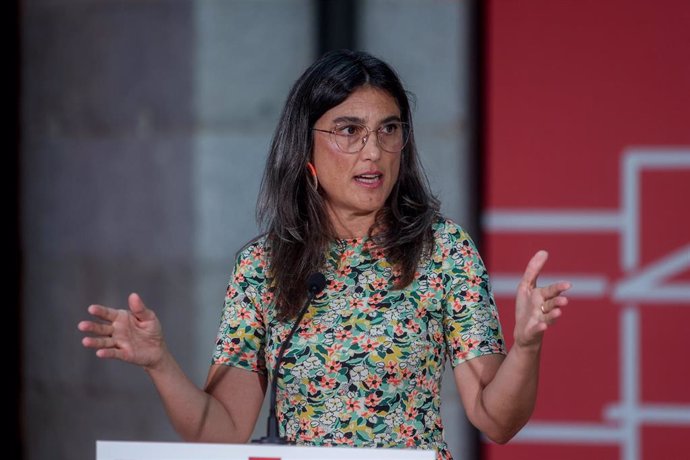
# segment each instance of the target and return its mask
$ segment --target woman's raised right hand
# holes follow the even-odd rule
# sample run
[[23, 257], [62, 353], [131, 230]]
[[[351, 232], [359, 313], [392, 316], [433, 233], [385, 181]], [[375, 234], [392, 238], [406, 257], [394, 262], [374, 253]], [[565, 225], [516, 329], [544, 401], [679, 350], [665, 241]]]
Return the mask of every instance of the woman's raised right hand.
[[155, 368], [162, 360], [167, 351], [163, 337], [161, 324], [154, 311], [147, 308], [137, 293], [131, 293], [128, 299], [129, 309], [116, 309], [100, 305], [90, 305], [86, 311], [98, 320], [87, 320], [79, 322], [78, 330], [90, 334], [81, 340], [84, 347], [95, 349], [98, 358], [106, 358], [117, 359], [151, 369]]

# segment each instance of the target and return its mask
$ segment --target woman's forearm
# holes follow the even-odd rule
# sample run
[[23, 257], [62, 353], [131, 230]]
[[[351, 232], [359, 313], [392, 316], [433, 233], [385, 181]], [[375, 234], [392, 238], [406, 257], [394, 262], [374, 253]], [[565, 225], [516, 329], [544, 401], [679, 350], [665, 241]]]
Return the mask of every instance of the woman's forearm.
[[147, 373], [152, 380], [158, 392], [171, 423], [176, 431], [185, 441], [218, 442], [246, 442], [251, 433], [240, 430], [222, 404], [211, 395], [194, 384], [185, 374], [170, 353], [166, 352], [164, 357], [155, 368], [146, 368]]
[[536, 400], [539, 375], [539, 364], [541, 347], [537, 346], [529, 348], [515, 345], [510, 351], [499, 367], [494, 377], [479, 394], [478, 409], [478, 415], [475, 423], [481, 431], [493, 441], [501, 444], [509, 441], [526, 424], [533, 412]]

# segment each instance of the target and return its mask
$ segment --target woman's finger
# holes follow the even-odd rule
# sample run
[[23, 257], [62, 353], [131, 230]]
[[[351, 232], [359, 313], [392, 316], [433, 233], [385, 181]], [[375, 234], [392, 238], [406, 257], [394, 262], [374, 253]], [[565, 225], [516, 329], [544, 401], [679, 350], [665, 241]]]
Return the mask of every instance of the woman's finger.
[[83, 332], [87, 332], [93, 334], [104, 336], [108, 336], [113, 334], [114, 329], [111, 324], [92, 322], [94, 321], [81, 321], [78, 325], [78, 329]]
[[560, 296], [564, 292], [571, 288], [571, 283], [566, 281], [560, 281], [540, 288], [542, 297], [545, 299], [549, 299], [554, 298]]
[[100, 349], [110, 348], [114, 348], [116, 345], [116, 341], [112, 337], [107, 336], [103, 337], [86, 337], [82, 338], [82, 343], [83, 347]]
[[539, 309], [541, 313], [545, 314], [549, 312], [555, 308], [560, 308], [566, 306], [568, 303], [568, 298], [564, 296], [558, 296], [551, 299], [545, 300], [541, 303]]
[[151, 310], [147, 308], [140, 297], [137, 293], [131, 293], [128, 298], [129, 309], [136, 318], [136, 319], [140, 321], [144, 321], [153, 320], [155, 317], [155, 313]]
[[549, 308], [545, 307], [544, 312], [540, 314], [540, 320], [550, 325], [558, 318], [562, 315], [562, 310], [560, 306], [556, 306]]
[[112, 322], [116, 319], [118, 314], [118, 310], [108, 307], [101, 305], [95, 304], [91, 304], [87, 309], [88, 313], [96, 317], [105, 321]]
[[522, 278], [521, 282], [524, 286], [533, 288], [537, 286], [536, 285], [538, 277], [548, 258], [548, 253], [544, 250], [540, 250], [532, 257], [528, 263]]

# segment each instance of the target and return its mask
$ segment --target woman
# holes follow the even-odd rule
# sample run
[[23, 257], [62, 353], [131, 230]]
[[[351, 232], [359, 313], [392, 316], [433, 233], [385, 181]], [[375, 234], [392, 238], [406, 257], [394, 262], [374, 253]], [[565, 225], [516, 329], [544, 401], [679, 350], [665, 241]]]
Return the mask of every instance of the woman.
[[568, 282], [561, 282], [539, 289], [535, 283], [548, 255], [541, 250], [530, 260], [516, 295], [516, 322], [513, 347], [507, 353], [485, 266], [470, 237], [460, 226], [442, 216], [418, 161], [408, 97], [396, 74], [387, 64], [369, 54], [342, 50], [327, 53], [309, 67], [292, 88], [273, 139], [258, 204], [258, 218], [266, 232], [239, 252], [228, 288], [216, 344], [206, 384], [200, 390], [185, 375], [165, 346], [159, 321], [136, 294], [130, 294], [128, 311], [93, 305], [87, 311], [101, 321], [82, 321], [78, 329], [91, 334], [82, 341], [101, 358], [116, 358], [142, 366], [150, 376], [177, 432], [187, 441], [243, 443], [251, 437], [278, 354], [308, 294], [304, 284], [311, 273], [320, 271], [327, 278], [325, 289], [312, 300], [284, 356], [278, 384], [278, 410], [281, 434], [299, 444], [436, 449], [439, 459], [450, 459], [440, 417], [440, 382], [448, 356], [468, 419], [489, 438], [501, 444], [511, 439], [528, 421], [535, 403], [542, 338], [545, 330], [562, 314]]

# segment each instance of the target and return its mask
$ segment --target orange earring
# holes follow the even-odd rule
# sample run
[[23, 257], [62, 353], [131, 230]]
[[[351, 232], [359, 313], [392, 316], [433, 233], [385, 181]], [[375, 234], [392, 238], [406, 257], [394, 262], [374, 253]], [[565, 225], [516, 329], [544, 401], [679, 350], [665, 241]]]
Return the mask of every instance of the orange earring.
[[307, 167], [311, 175], [312, 179], [311, 184], [314, 191], [318, 191], [318, 179], [316, 169], [314, 165], [310, 162], [307, 162]]

